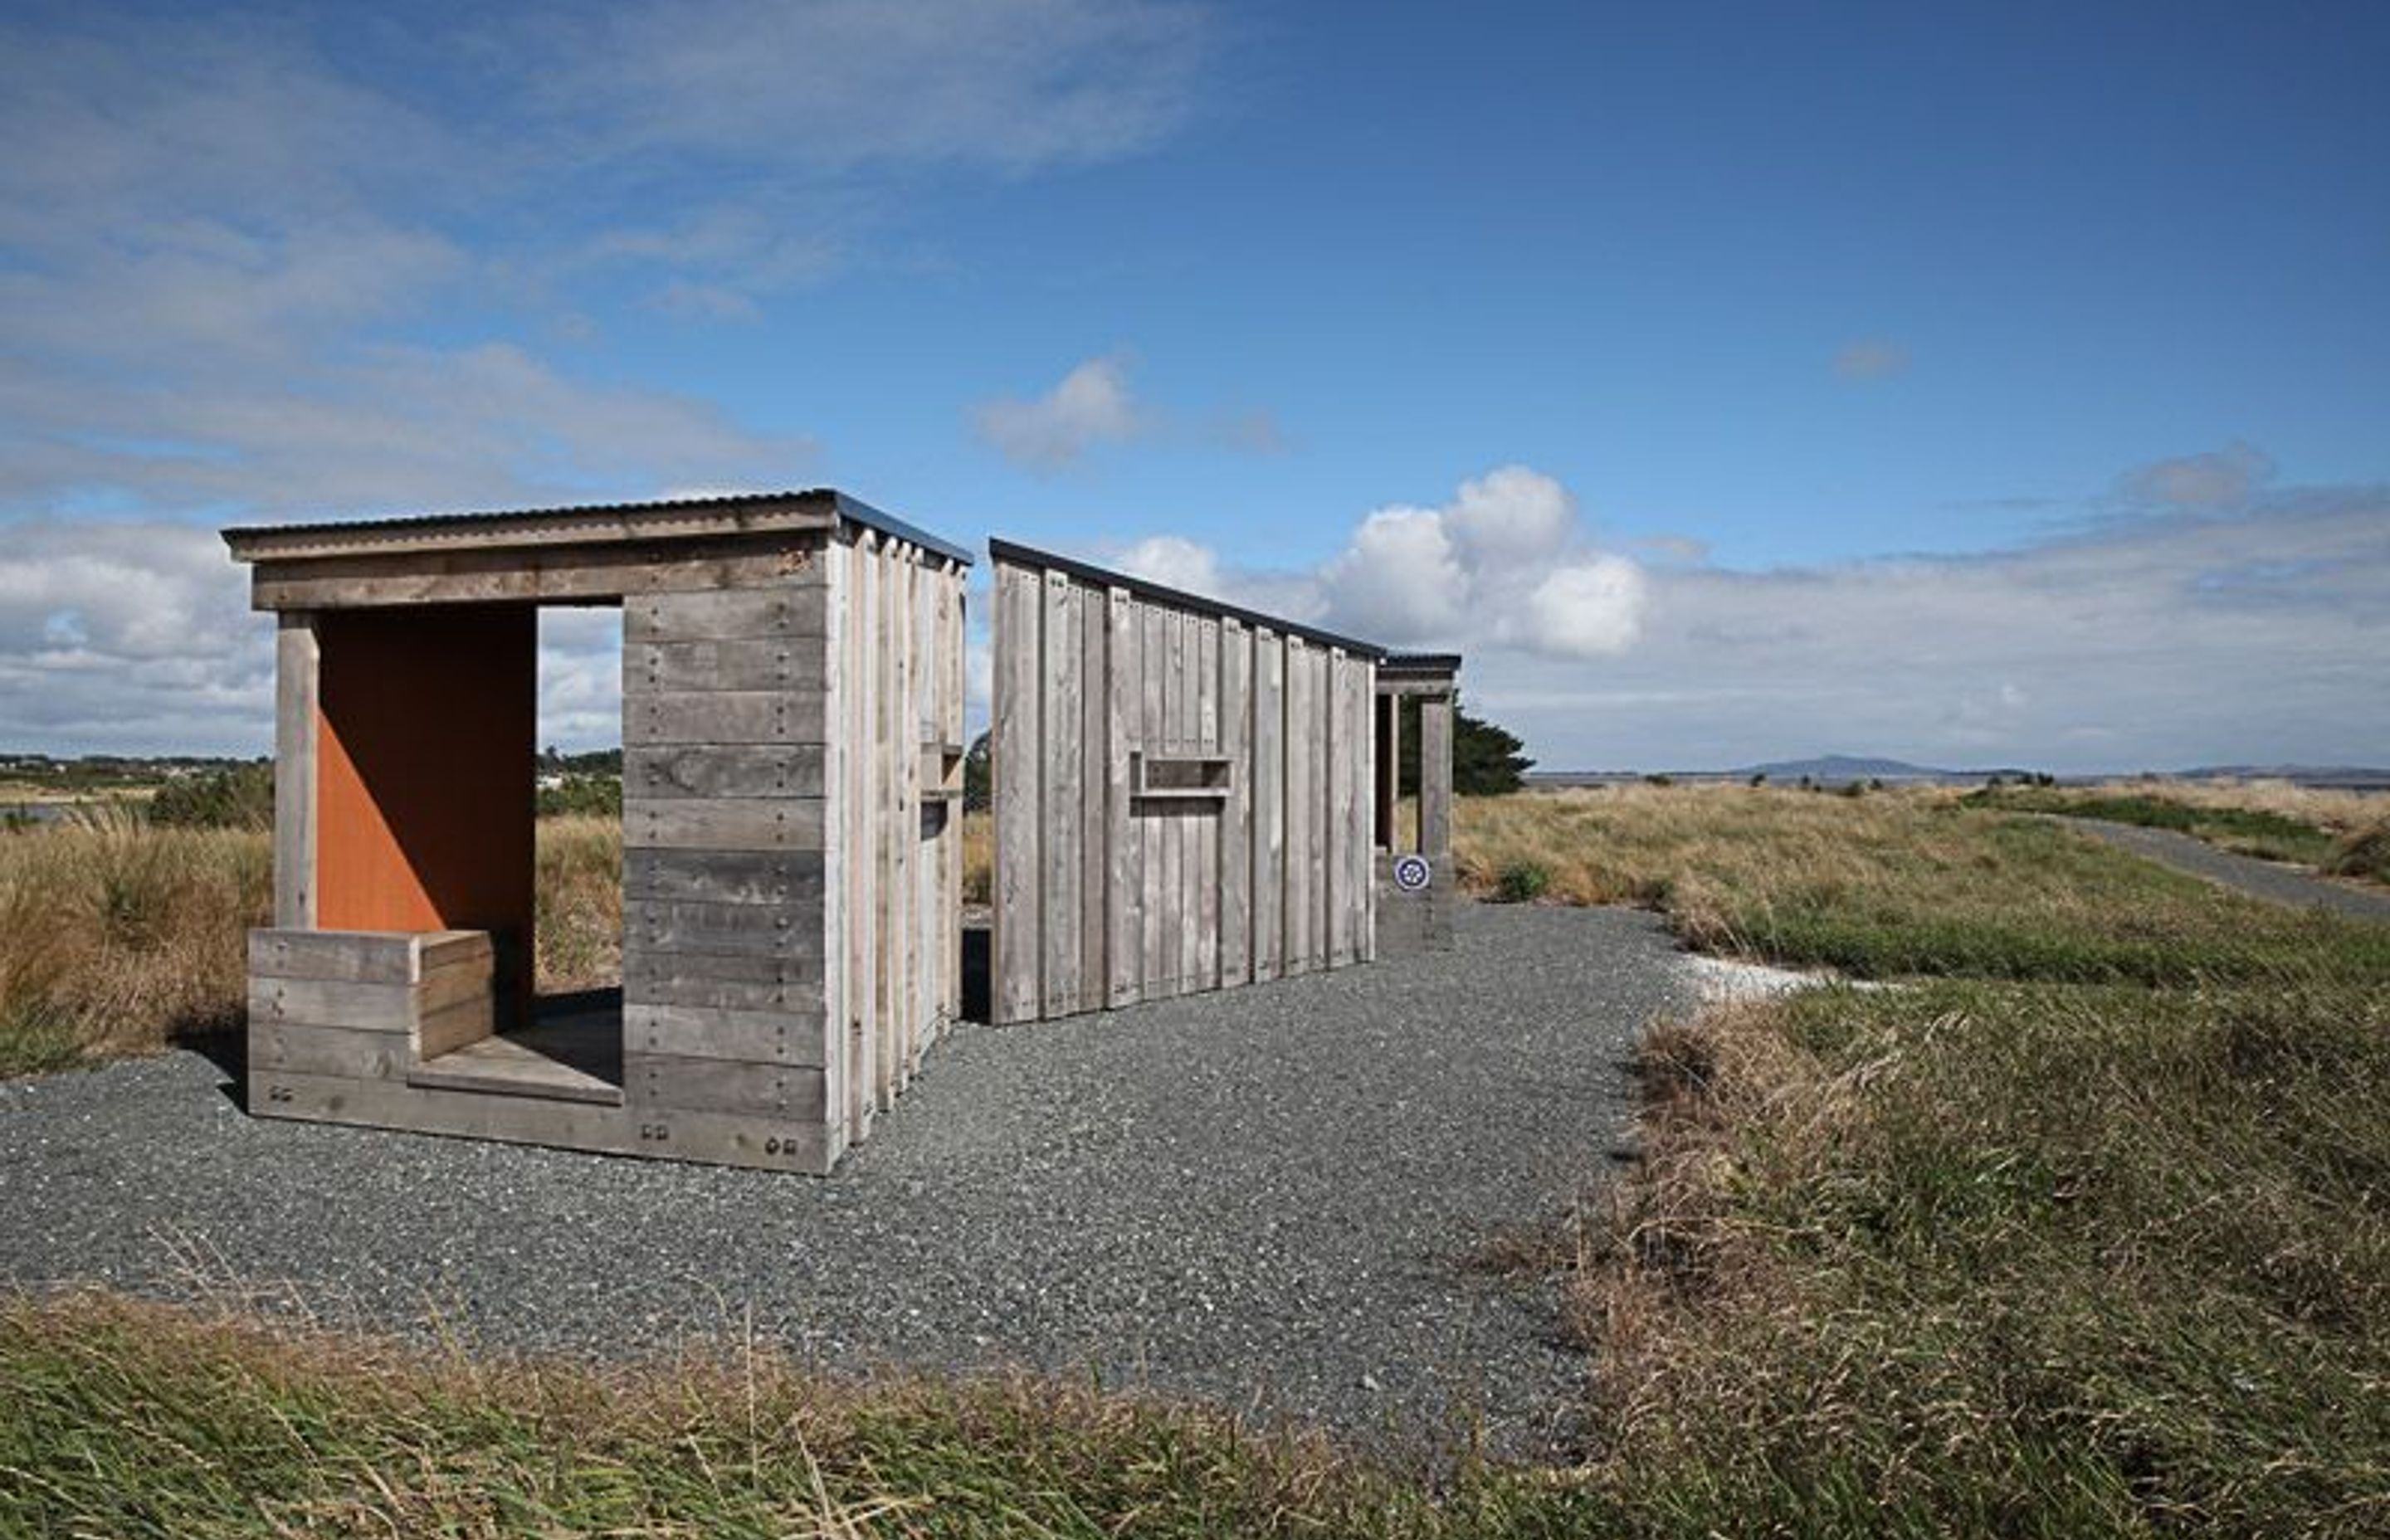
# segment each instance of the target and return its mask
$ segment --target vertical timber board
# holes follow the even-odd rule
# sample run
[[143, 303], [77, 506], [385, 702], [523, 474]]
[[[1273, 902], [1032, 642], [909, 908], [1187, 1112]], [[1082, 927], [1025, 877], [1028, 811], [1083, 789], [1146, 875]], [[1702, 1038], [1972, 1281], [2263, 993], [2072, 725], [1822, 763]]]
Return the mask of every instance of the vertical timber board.
[[1312, 697], [1304, 707], [1310, 714], [1311, 736], [1322, 739], [1322, 752], [1312, 757], [1312, 825], [1307, 849], [1312, 877], [1312, 965], [1331, 967], [1329, 930], [1329, 855], [1336, 847], [1336, 789], [1330, 778], [1326, 739], [1336, 722], [1336, 663], [1327, 648], [1312, 649]]
[[[1186, 847], [1188, 883], [1181, 918], [1183, 975], [1189, 990], [1207, 991], [1217, 988], [1218, 865], [1216, 841], [1219, 827], [1215, 802], [1184, 803], [1180, 811]], [[1189, 689], [1193, 708], [1188, 725], [1190, 753], [1207, 756], [1216, 752], [1219, 621], [1212, 615], [1189, 615]]]
[[1078, 730], [1081, 797], [1070, 813], [1080, 828], [1081, 856], [1076, 920], [1079, 928], [1080, 983], [1074, 1010], [1102, 1009], [1109, 996], [1109, 905], [1106, 898], [1111, 868], [1108, 752], [1109, 683], [1107, 593], [1100, 587], [1076, 582], [1077, 641], [1081, 661], [1081, 694]]
[[313, 930], [316, 919], [316, 882], [320, 647], [312, 612], [288, 611], [279, 614], [276, 641], [274, 878], [276, 928], [289, 930]]
[[1219, 970], [1222, 985], [1249, 983], [1253, 976], [1250, 941], [1252, 862], [1250, 788], [1253, 782], [1251, 724], [1253, 642], [1247, 627], [1238, 620], [1223, 622], [1220, 681], [1220, 754], [1230, 763], [1232, 784], [1220, 815], [1216, 844], [1219, 865]]
[[822, 755], [822, 787], [825, 807], [821, 924], [823, 971], [823, 1043], [825, 1135], [833, 1162], [851, 1141], [845, 958], [852, 813], [848, 795], [846, 660], [853, 639], [849, 613], [852, 569], [846, 541], [832, 538], [822, 555], [826, 588], [825, 638], [820, 663], [828, 731]]
[[872, 668], [878, 679], [878, 696], [868, 745], [874, 775], [875, 854], [874, 892], [877, 939], [874, 975], [876, 1025], [874, 1092], [876, 1114], [891, 1110], [901, 1064], [901, 1047], [897, 1045], [901, 1002], [902, 916], [895, 879], [899, 861], [895, 828], [898, 799], [893, 782], [893, 742], [900, 728], [902, 687], [898, 651], [892, 635], [901, 629], [901, 597], [893, 539], [882, 538], [875, 553], [878, 595]]
[[[1164, 841], [1163, 943], [1161, 969], [1167, 995], [1176, 995], [1191, 988], [1193, 942], [1189, 930], [1193, 910], [1189, 899], [1190, 875], [1186, 825], [1176, 803], [1163, 803], [1158, 809], [1157, 824]], [[1188, 613], [1173, 608], [1163, 612], [1168, 637], [1163, 691], [1164, 700], [1163, 752], [1176, 755], [1189, 752], [1189, 729], [1195, 712], [1189, 680], [1191, 664]]]
[[1356, 780], [1356, 808], [1350, 860], [1356, 905], [1355, 932], [1357, 961], [1373, 962], [1377, 956], [1375, 918], [1378, 889], [1375, 876], [1374, 838], [1375, 819], [1370, 792], [1380, 777], [1372, 714], [1375, 697], [1376, 661], [1357, 657], [1352, 661], [1351, 729], [1362, 761]]
[[917, 1061], [919, 1033], [917, 948], [918, 900], [917, 868], [919, 836], [917, 783], [919, 764], [919, 664], [916, 620], [919, 566], [915, 546], [899, 543], [892, 558], [898, 600], [893, 611], [892, 643], [896, 686], [886, 748], [892, 784], [892, 905], [897, 943], [892, 950], [892, 990], [894, 999], [891, 1087], [883, 1110], [907, 1084]]
[[1104, 883], [1106, 980], [1104, 1000], [1109, 1007], [1125, 1006], [1137, 999], [1141, 973], [1139, 911], [1136, 901], [1141, 868], [1128, 793], [1128, 758], [1132, 722], [1140, 706], [1137, 613], [1128, 590], [1113, 584], [1105, 590], [1105, 693], [1104, 753], [1107, 871]]
[[1067, 573], [1052, 570], [1043, 573], [1041, 628], [1046, 646], [1040, 692], [1044, 709], [1043, 777], [1047, 810], [1041, 872], [1043, 964], [1039, 1016], [1049, 1018], [1075, 1010], [1080, 986], [1079, 950], [1081, 932], [1077, 905], [1084, 825], [1079, 815], [1082, 755], [1076, 739], [1081, 712], [1079, 630], [1075, 610], [1075, 586]]
[[1318, 779], [1315, 767], [1317, 732], [1316, 718], [1313, 660], [1316, 649], [1298, 637], [1287, 637], [1287, 685], [1285, 694], [1286, 813], [1283, 971], [1290, 975], [1312, 970], [1317, 962], [1315, 930], [1317, 917], [1315, 827], [1319, 814]]
[[[944, 1013], [948, 1025], [960, 1020], [962, 1004], [961, 912], [963, 879], [962, 806], [957, 801], [949, 803], [947, 823], [944, 832], [945, 892], [938, 944], [943, 948], [946, 965]], [[951, 564], [944, 590], [948, 630], [944, 643], [948, 663], [943, 721], [945, 744], [964, 746], [968, 621], [966, 580], [960, 562]]]
[[[1152, 1000], [1169, 994], [1170, 964], [1164, 954], [1165, 941], [1176, 946], [1166, 928], [1166, 891], [1169, 879], [1168, 829], [1153, 814], [1150, 802], [1138, 808], [1136, 819], [1142, 863], [1140, 877], [1141, 958], [1139, 999]], [[1149, 602], [1138, 603], [1143, 641], [1140, 659], [1141, 726], [1137, 749], [1145, 757], [1162, 753], [1165, 749], [1169, 636], [1164, 611]]]
[[848, 982], [852, 1066], [849, 1087], [854, 1139], [867, 1138], [877, 1113], [879, 1015], [878, 956], [884, 943], [879, 902], [880, 835], [878, 765], [873, 751], [881, 687], [875, 657], [880, 628], [881, 586], [878, 533], [858, 531], [852, 548], [858, 601], [854, 646], [848, 659], [854, 697], [849, 739], [850, 791], [856, 816], [856, 839], [849, 860], [855, 878], [849, 923], [853, 938]]
[[994, 613], [993, 796], [996, 828], [992, 1001], [998, 1024], [1036, 1020], [1040, 991], [1039, 873], [1041, 863], [1040, 774], [1041, 583], [1035, 571], [1000, 561], [996, 567]]
[[1423, 699], [1420, 710], [1420, 762], [1419, 817], [1420, 850], [1436, 865], [1437, 880], [1442, 881], [1451, 851], [1452, 745], [1452, 700], [1448, 695]]
[[1282, 635], [1265, 628], [1256, 628], [1253, 642], [1252, 841], [1252, 918], [1253, 979], [1265, 982], [1279, 977], [1283, 960], [1284, 829], [1284, 694], [1285, 644]]
[[1331, 968], [1343, 967], [1351, 961], [1352, 943], [1345, 856], [1349, 835], [1354, 746], [1346, 736], [1343, 709], [1347, 653], [1337, 647], [1327, 651], [1320, 730], [1324, 740], [1324, 764], [1322, 892], [1326, 965]]

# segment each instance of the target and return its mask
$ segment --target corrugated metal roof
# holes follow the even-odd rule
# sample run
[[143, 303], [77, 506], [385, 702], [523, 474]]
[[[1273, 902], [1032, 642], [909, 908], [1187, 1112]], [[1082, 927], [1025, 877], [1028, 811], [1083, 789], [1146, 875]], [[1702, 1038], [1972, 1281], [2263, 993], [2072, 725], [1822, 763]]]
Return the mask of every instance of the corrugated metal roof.
[[237, 550], [246, 542], [270, 543], [277, 538], [317, 536], [468, 533], [477, 527], [523, 521], [566, 520], [648, 515], [702, 516], [782, 504], [822, 503], [824, 512], [906, 541], [967, 565], [975, 561], [975, 553], [832, 488], [734, 494], [714, 496], [343, 520], [226, 528], [222, 536]]
[[1092, 583], [1124, 588], [1137, 596], [1179, 608], [1227, 617], [1377, 660], [1387, 657], [1385, 648], [1312, 626], [1095, 566], [1078, 559], [992, 537], [988, 545], [994, 559], [1066, 572]]

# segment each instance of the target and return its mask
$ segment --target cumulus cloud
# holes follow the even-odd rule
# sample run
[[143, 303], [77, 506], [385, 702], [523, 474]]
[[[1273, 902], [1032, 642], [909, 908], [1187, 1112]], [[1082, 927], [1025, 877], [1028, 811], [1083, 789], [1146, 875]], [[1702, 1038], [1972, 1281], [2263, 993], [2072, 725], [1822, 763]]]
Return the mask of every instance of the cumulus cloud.
[[1876, 752], [1958, 767], [2015, 764], [2062, 771], [2183, 767], [2214, 763], [2380, 763], [2390, 759], [2390, 675], [2379, 666], [2390, 635], [2390, 490], [2349, 487], [2280, 496], [2231, 513], [2177, 511], [1986, 554], [1741, 571], [1710, 567], [1664, 568], [1649, 573], [1647, 619], [1636, 646], [1588, 670], [1532, 657], [1472, 660], [1465, 676], [1478, 704], [1523, 735], [1548, 767], [1717, 768], [1822, 751]]
[[1525, 467], [1510, 465], [1462, 484], [1451, 501], [1438, 507], [1397, 507], [1380, 509], [1366, 517], [1346, 545], [1318, 574], [1323, 611], [1334, 623], [1367, 636], [1406, 646], [1492, 645], [1578, 661], [1614, 654], [1635, 644], [1648, 598], [1643, 568], [1625, 557], [1592, 550], [1574, 497], [1555, 480]]
[[273, 654], [271, 632], [247, 611], [245, 580], [213, 533], [176, 524], [144, 522], [71, 523], [45, 520], [0, 524], [0, 714], [18, 748], [52, 741], [149, 751], [164, 744], [262, 752], [261, 722], [270, 733]]
[[1215, 552], [1193, 541], [1172, 535], [1155, 535], [1124, 548], [1114, 560], [1120, 571], [1155, 584], [1204, 596], [1218, 596], [1227, 584]]
[[1071, 465], [1099, 444], [1127, 442], [1148, 431], [1146, 417], [1133, 396], [1124, 366], [1112, 358], [1095, 358], [1077, 365], [1049, 391], [1032, 399], [1001, 398], [980, 403], [970, 414], [978, 436], [1019, 466], [1049, 473]]
[[1578, 661], [1612, 656], [1635, 645], [1649, 601], [1645, 570], [1631, 558], [1596, 549], [1573, 496], [1553, 478], [1512, 465], [1464, 483], [1440, 507], [1393, 505], [1365, 514], [1336, 556], [1309, 571], [1266, 571], [1230, 566], [1210, 546], [1178, 535], [1156, 535], [1102, 558], [1134, 575], [1394, 646], [1488, 648]]
[[1852, 340], [1837, 350], [1832, 361], [1833, 373], [1845, 379], [1867, 380], [1888, 378], [1906, 372], [1911, 362], [1908, 350], [1899, 343], [1880, 338], [1866, 338]]

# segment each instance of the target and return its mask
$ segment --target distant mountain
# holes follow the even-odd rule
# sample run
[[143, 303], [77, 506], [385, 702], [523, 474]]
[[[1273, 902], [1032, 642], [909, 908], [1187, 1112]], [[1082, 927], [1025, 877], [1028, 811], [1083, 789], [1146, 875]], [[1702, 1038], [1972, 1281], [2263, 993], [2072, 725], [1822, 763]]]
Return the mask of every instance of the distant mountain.
[[1997, 774], [2012, 776], [2023, 773], [2016, 770], [1957, 770], [1931, 767], [1886, 757], [1832, 754], [1806, 759], [1780, 761], [1749, 766], [1729, 774], [1746, 777], [1762, 774], [1771, 780], [1800, 780], [1804, 776], [1819, 782], [1839, 783], [1873, 778], [1887, 780], [1976, 780]]

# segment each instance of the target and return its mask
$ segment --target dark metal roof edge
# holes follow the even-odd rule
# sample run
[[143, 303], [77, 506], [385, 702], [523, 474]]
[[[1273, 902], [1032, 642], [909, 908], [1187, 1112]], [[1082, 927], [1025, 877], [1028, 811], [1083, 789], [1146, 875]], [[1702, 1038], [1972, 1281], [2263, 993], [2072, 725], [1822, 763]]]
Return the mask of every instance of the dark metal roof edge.
[[993, 559], [1058, 571], [1106, 586], [1119, 586], [1143, 598], [1232, 619], [1379, 660], [1388, 657], [1386, 648], [1316, 627], [1099, 567], [1085, 561], [991, 536], [988, 549]]
[[976, 553], [834, 489], [829, 494], [840, 515], [848, 520], [918, 545], [967, 566], [975, 565]]
[[532, 518], [565, 518], [673, 511], [687, 512], [828, 499], [842, 511], [849, 500], [833, 489], [819, 488], [738, 494], [709, 497], [672, 498], [508, 509], [498, 509], [226, 527], [220, 533], [229, 546], [243, 539], [281, 535], [333, 535], [350, 532], [397, 533], [411, 530], [434, 531], [482, 522]]
[[1458, 674], [1463, 664], [1463, 655], [1458, 653], [1405, 653], [1388, 652], [1382, 660], [1382, 666], [1390, 671], [1406, 672]]

